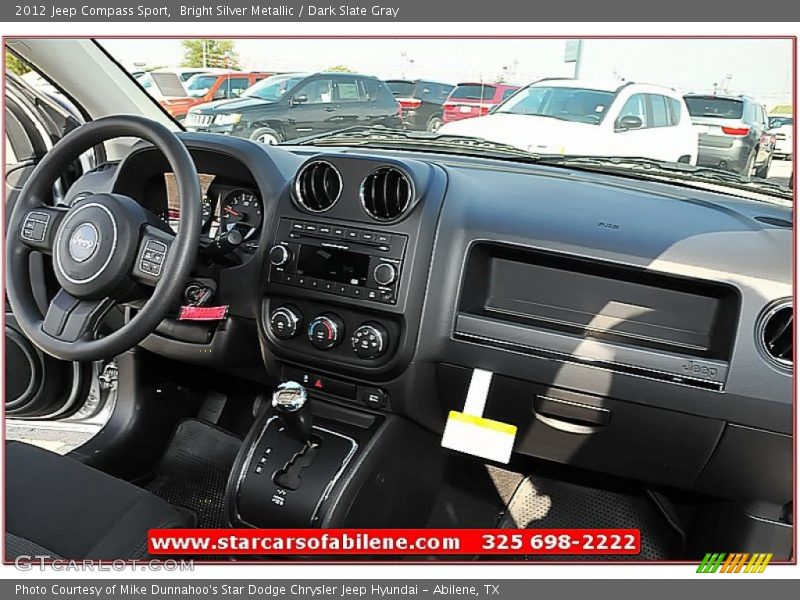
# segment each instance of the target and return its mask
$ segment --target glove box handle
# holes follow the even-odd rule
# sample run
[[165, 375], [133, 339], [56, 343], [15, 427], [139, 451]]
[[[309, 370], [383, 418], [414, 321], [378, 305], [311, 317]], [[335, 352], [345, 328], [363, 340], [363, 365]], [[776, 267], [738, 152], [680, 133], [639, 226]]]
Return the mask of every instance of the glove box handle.
[[555, 428], [572, 433], [593, 433], [610, 422], [611, 416], [611, 410], [573, 401], [548, 396], [536, 395], [534, 402], [535, 417], [542, 422]]

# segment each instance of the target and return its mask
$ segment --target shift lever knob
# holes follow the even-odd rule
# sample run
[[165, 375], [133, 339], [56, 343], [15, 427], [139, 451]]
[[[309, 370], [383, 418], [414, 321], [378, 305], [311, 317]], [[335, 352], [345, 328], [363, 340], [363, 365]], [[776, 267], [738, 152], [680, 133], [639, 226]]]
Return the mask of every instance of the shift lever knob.
[[305, 444], [311, 443], [312, 419], [311, 409], [306, 390], [300, 383], [290, 381], [279, 385], [272, 397], [271, 404], [290, 436]]

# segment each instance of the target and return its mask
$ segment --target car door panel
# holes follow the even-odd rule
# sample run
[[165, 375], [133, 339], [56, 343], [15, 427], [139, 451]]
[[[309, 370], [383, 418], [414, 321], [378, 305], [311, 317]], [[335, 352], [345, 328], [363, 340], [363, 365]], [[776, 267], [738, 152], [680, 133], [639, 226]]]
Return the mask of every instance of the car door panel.
[[[6, 415], [13, 418], [51, 418], [66, 414], [75, 409], [86, 393], [85, 385], [90, 379], [91, 365], [58, 360], [43, 353], [32, 344], [17, 325], [12, 311], [6, 302], [5, 325], [5, 343], [6, 353], [5, 376], [8, 383], [5, 400]], [[6, 173], [4, 182], [6, 194], [6, 220], [10, 216], [25, 183], [38, 163], [60, 137], [80, 124], [76, 117], [43, 92], [32, 88], [26, 82], [9, 73], [6, 79], [5, 128], [6, 140]], [[51, 268], [40, 253], [32, 253], [30, 260], [30, 279], [36, 301], [42, 311], [46, 310], [48, 296], [55, 288], [55, 278]], [[84, 165], [79, 161], [70, 166], [53, 188], [53, 202], [63, 200], [66, 190], [84, 169]], [[97, 157], [93, 152], [84, 161], [87, 167], [93, 164]]]
[[327, 132], [340, 128], [337, 124], [337, 107], [333, 97], [333, 82], [331, 78], [327, 77], [310, 80], [294, 90], [289, 102], [286, 132], [288, 139]]

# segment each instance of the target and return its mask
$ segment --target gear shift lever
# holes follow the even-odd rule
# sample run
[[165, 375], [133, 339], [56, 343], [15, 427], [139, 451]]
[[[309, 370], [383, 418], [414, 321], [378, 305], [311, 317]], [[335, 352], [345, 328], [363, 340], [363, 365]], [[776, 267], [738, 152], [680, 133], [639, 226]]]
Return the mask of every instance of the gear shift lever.
[[310, 444], [312, 428], [312, 418], [311, 409], [306, 390], [300, 383], [290, 381], [279, 385], [272, 397], [271, 404], [290, 436], [305, 444]]

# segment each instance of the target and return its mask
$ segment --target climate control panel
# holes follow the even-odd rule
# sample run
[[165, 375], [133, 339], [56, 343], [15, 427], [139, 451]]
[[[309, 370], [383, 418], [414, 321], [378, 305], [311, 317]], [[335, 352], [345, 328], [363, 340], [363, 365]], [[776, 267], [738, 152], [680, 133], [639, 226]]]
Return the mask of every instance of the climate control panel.
[[336, 346], [341, 342], [344, 332], [345, 326], [341, 319], [336, 315], [332, 313], [328, 313], [314, 318], [309, 324], [307, 332], [307, 336], [312, 346], [319, 350], [328, 350]]
[[265, 301], [264, 325], [278, 344], [312, 357], [328, 357], [353, 363], [372, 363], [388, 357], [399, 336], [399, 325], [386, 317], [369, 316], [343, 307], [332, 310], [316, 303], [299, 301], [282, 301], [277, 299], [271, 302]]
[[378, 323], [372, 322], [361, 325], [356, 329], [351, 338], [352, 347], [358, 357], [367, 360], [377, 359], [385, 351], [389, 341], [388, 334], [385, 328]]
[[278, 339], [285, 340], [295, 337], [303, 323], [303, 319], [302, 314], [296, 306], [292, 305], [279, 306], [271, 312], [269, 323], [271, 331]]

